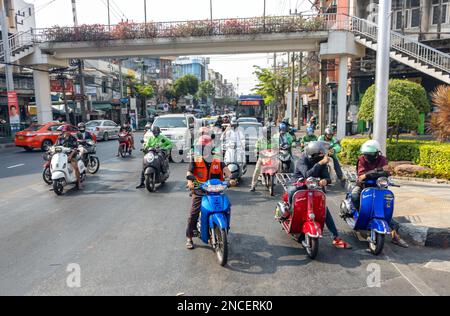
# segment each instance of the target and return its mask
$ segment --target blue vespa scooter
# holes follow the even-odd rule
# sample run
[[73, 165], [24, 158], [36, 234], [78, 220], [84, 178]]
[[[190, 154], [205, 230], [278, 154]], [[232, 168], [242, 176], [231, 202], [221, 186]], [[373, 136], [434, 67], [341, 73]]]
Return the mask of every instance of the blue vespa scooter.
[[[216, 179], [212, 179], [202, 184], [196, 183], [196, 189], [200, 190], [203, 194], [201, 206], [201, 212], [197, 226], [199, 236], [194, 236], [199, 238], [206, 244], [211, 244], [217, 256], [218, 261], [221, 266], [225, 266], [228, 259], [228, 233], [230, 229], [231, 208], [231, 204], [227, 196], [224, 192], [228, 187], [230, 183], [221, 181]], [[188, 177], [188, 180], [195, 181], [195, 177]]]
[[394, 208], [394, 193], [388, 189], [391, 186], [400, 187], [393, 183], [386, 177], [380, 177], [376, 180], [365, 180], [365, 188], [361, 194], [359, 211], [352, 203], [351, 192], [347, 193], [346, 198], [341, 204], [341, 216], [349, 225], [355, 231], [369, 231], [368, 239], [370, 252], [377, 256], [383, 251], [385, 240], [385, 236], [391, 233], [390, 224], [393, 216]]

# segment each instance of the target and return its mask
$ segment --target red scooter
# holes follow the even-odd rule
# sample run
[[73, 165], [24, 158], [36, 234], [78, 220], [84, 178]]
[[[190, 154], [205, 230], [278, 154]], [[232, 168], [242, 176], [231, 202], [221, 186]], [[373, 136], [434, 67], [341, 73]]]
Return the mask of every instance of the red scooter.
[[131, 140], [131, 136], [129, 133], [125, 132], [120, 132], [119, 135], [119, 147], [118, 151], [119, 155], [123, 158], [125, 158], [127, 154], [131, 156], [132, 152]]
[[269, 192], [271, 196], [274, 196], [275, 177], [278, 171], [279, 160], [277, 151], [271, 149], [267, 149], [260, 152], [261, 166], [261, 174], [263, 177], [264, 183]]
[[[283, 201], [278, 203], [276, 210], [276, 219], [281, 223], [282, 227], [286, 232], [294, 237], [305, 249], [309, 257], [314, 260], [317, 257], [319, 248], [319, 240], [322, 236], [326, 217], [326, 198], [325, 193], [321, 190], [319, 185], [320, 179], [312, 178], [304, 179], [300, 179], [295, 183], [291, 184], [289, 176], [279, 174], [278, 178], [283, 185], [285, 192], [282, 197]], [[294, 186], [301, 189], [296, 192], [292, 199], [292, 214], [289, 208], [287, 187]]]

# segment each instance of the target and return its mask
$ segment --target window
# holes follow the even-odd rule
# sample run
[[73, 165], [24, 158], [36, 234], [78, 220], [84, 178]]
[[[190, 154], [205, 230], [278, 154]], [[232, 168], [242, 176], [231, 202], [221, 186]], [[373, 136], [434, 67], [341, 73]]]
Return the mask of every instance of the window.
[[411, 9], [411, 16], [410, 27], [419, 27], [420, 25], [420, 19], [421, 21], [420, 14], [420, 8], [413, 8], [415, 9]]
[[[439, 21], [440, 12], [439, 7], [439, 0], [433, 0], [432, 7], [432, 25], [437, 25]], [[442, 0], [443, 5], [442, 6], [442, 18], [441, 23], [446, 24], [444, 23], [448, 23], [448, 19], [449, 13], [448, 14], [449, 8], [449, 0]]]

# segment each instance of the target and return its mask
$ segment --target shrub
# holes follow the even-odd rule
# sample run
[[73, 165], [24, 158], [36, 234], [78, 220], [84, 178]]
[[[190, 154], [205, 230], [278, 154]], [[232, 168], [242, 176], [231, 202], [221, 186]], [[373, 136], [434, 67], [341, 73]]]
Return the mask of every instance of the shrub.
[[[429, 141], [401, 140], [397, 143], [387, 143], [387, 158], [391, 161], [411, 161], [419, 165], [431, 168], [433, 173], [425, 172], [422, 174], [418, 174], [418, 176], [429, 177], [436, 177], [450, 179], [450, 144], [442, 144], [437, 142]], [[343, 163], [355, 166], [359, 156], [360, 156], [360, 147], [368, 139], [345, 139], [341, 140], [342, 150], [340, 154], [340, 158]]]

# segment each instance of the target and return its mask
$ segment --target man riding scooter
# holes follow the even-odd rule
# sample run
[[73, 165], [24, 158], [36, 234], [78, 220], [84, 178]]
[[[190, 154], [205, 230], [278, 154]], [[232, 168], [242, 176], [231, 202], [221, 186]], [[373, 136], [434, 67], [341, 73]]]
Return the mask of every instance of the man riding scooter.
[[80, 171], [79, 171], [77, 158], [78, 152], [78, 139], [71, 135], [72, 134], [68, 131], [64, 131], [58, 138], [55, 145], [64, 147], [69, 148], [72, 150], [68, 156], [68, 161], [70, 161], [72, 167], [75, 173], [77, 180], [77, 187], [80, 191], [82, 189], [82, 185]]
[[[381, 147], [378, 141], [374, 140], [369, 140], [362, 145], [361, 150], [361, 155], [358, 159], [357, 166], [357, 173], [358, 179], [355, 186], [352, 190], [352, 201], [355, 208], [359, 209], [361, 193], [365, 187], [364, 183], [367, 180], [376, 179], [381, 176], [384, 177], [389, 177], [390, 175], [386, 168], [388, 165], [388, 161], [386, 157], [381, 154]], [[410, 246], [398, 235], [398, 227], [394, 226], [392, 228], [392, 243], [404, 248], [408, 248]], [[390, 225], [393, 225], [392, 221]]]
[[[142, 150], [145, 151], [153, 148], [157, 148], [162, 149], [161, 154], [165, 156], [161, 158], [163, 162], [168, 156], [170, 152], [173, 147], [173, 143], [165, 136], [161, 132], [160, 128], [157, 126], [152, 126], [152, 135], [144, 145]], [[143, 168], [141, 175], [140, 185], [135, 188], [140, 189], [145, 188], [145, 171]], [[163, 172], [167, 172], [164, 169]]]
[[[236, 180], [231, 179], [232, 175], [230, 171], [222, 161], [220, 158], [214, 155], [214, 146], [213, 148], [212, 143], [205, 138], [202, 138], [200, 142], [197, 143], [194, 153], [194, 157], [189, 166], [187, 177], [194, 176], [199, 183], [204, 183], [209, 180], [214, 179], [219, 179], [223, 181], [225, 177], [230, 178], [230, 186], [236, 186]], [[201, 207], [202, 198], [203, 198], [202, 192], [195, 190], [195, 183], [189, 179], [186, 186], [193, 192], [192, 197], [192, 202], [186, 232], [186, 236], [187, 240], [186, 244], [186, 248], [190, 250], [194, 249], [193, 237], [196, 229]]]
[[91, 140], [93, 140], [92, 134], [86, 131], [86, 125], [83, 123], [79, 123], [78, 126], [78, 132], [76, 135], [76, 137], [83, 147], [82, 148], [80, 151], [80, 155], [84, 158], [84, 155], [86, 155], [88, 151], [87, 150], [84, 146], [86, 145], [86, 141]]
[[[119, 134], [124, 132], [128, 134], [128, 137], [130, 141], [131, 147], [134, 151], [135, 150], [134, 141], [133, 129], [131, 127], [128, 123], [126, 123], [122, 125], [120, 129]], [[117, 156], [118, 158], [120, 155], [118, 151]]]
[[338, 159], [337, 154], [342, 150], [341, 146], [334, 135], [334, 132], [332, 128], [326, 128], [325, 130], [325, 134], [319, 137], [317, 141], [322, 141], [327, 142], [330, 146], [329, 152], [328, 154], [333, 160], [333, 164], [337, 177], [341, 182], [343, 186], [345, 185], [345, 181], [342, 169]]
[[302, 150], [304, 149], [306, 145], [310, 142], [317, 141], [318, 139], [316, 135], [314, 133], [314, 129], [311, 127], [307, 127], [306, 132], [306, 136], [305, 134], [301, 140], [301, 146]]
[[294, 145], [294, 139], [290, 133], [289, 134], [289, 129], [286, 123], [279, 123], [279, 132], [274, 135], [272, 139], [272, 148], [279, 152], [279, 158], [281, 162], [281, 172], [286, 173], [290, 173], [291, 168], [292, 154], [292, 148]]
[[[331, 179], [327, 165], [330, 159], [327, 153], [327, 151], [323, 144], [319, 142], [310, 142], [306, 147], [304, 152], [300, 157], [295, 167], [294, 182], [300, 178], [307, 179], [311, 177], [321, 179], [319, 185], [324, 188], [331, 183]], [[331, 214], [327, 206], [326, 219], [326, 225], [333, 237], [333, 244], [336, 248], [343, 249], [351, 249], [350, 245], [339, 237], [339, 233]], [[289, 199], [289, 207], [292, 208], [292, 199], [295, 193], [302, 188], [293, 187], [288, 191]]]

